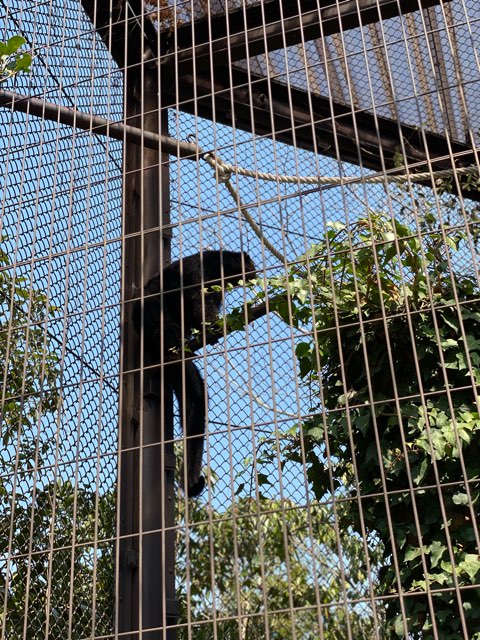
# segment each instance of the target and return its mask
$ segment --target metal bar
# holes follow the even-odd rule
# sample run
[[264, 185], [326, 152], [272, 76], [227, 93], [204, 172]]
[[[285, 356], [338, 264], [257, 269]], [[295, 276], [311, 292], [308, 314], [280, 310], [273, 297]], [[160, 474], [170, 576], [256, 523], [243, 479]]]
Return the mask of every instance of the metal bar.
[[149, 20], [143, 20], [144, 8], [143, 0], [117, 0], [113, 2], [109, 0], [101, 2], [97, 0], [81, 0], [81, 4], [92, 23], [96, 31], [103, 40], [120, 69], [131, 68], [142, 63], [143, 54], [148, 50], [156, 51], [157, 33], [153, 23]]
[[[268, 12], [257, 6], [246, 8], [179, 27], [172, 33], [161, 33], [158, 51], [151, 33], [144, 34], [137, 23], [128, 23], [130, 42], [143, 38], [153, 57], [174, 47], [176, 52], [162, 57], [162, 104], [174, 107], [181, 105], [181, 110], [232, 126], [231, 114], [234, 110], [237, 127], [263, 135], [272, 136], [272, 116], [276, 140], [336, 158], [336, 143], [343, 161], [358, 164], [360, 155], [362, 166], [378, 171], [382, 169], [379, 148], [383, 148], [383, 159], [388, 169], [394, 167], [397, 152], [403, 139], [406, 145], [408, 163], [447, 157], [451, 151], [445, 137], [410, 126], [365, 112], [356, 112], [354, 124], [351, 109], [339, 103], [333, 103], [335, 120], [332, 119], [329, 97], [311, 96], [316, 118], [313, 124], [317, 140], [315, 145], [312, 136], [312, 120], [308, 105], [309, 99], [304, 91], [291, 88], [293, 114], [286, 98], [286, 88], [282, 83], [225, 67], [225, 60], [232, 62], [248, 52], [248, 58], [255, 53], [255, 42], [272, 42], [272, 29], [284, 43], [296, 30], [297, 36], [289, 44], [302, 41], [302, 31], [289, 22], [289, 32], [279, 19], [282, 10], [286, 20], [297, 21], [303, 26], [303, 40], [314, 38], [315, 34], [306, 28], [316, 17], [319, 30], [318, 9], [313, 2], [301, 2], [302, 13], [298, 14], [298, 2], [267, 3]], [[354, 2], [343, 3], [339, 9], [336, 3], [322, 8], [321, 37], [360, 25], [438, 5], [440, 0], [363, 0], [360, 7]], [[102, 25], [104, 36], [112, 46], [112, 54], [120, 66], [125, 60], [116, 54], [114, 38], [106, 33], [106, 16], [97, 9], [97, 28]], [[461, 164], [469, 164], [475, 160], [470, 145], [451, 144], [454, 153], [467, 154]], [[465, 198], [480, 200], [480, 194], [472, 190], [462, 193]], [[212, 62], [211, 69], [201, 70], [201, 57]], [[450, 168], [449, 160], [437, 163], [436, 168]], [[359, 140], [359, 150], [350, 143], [357, 135]], [[380, 125], [381, 139], [375, 134], [376, 122]], [[82, 0], [83, 6], [93, 5], [92, 0]], [[274, 104], [268, 103], [269, 85]], [[120, 16], [115, 23], [115, 28], [125, 20]], [[195, 51], [195, 74], [191, 61]], [[243, 48], [243, 54], [238, 55], [238, 47]], [[182, 82], [174, 81], [177, 73]], [[141, 64], [138, 57], [132, 64]], [[253, 122], [250, 105], [253, 105]], [[296, 130], [293, 136], [292, 121]], [[270, 44], [261, 51], [272, 48]], [[211, 34], [217, 38], [211, 42]]]
[[136, 127], [117, 122], [112, 122], [103, 118], [84, 113], [71, 108], [60, 106], [37, 98], [25, 96], [17, 93], [0, 89], [0, 106], [39, 117], [45, 120], [49, 120], [101, 135], [107, 136], [118, 140], [130, 142], [155, 150], [172, 155], [193, 160], [198, 159], [198, 151], [196, 145], [176, 140], [167, 136], [157, 134], [151, 131], [146, 131]]
[[454, 89], [449, 86], [449, 79], [445, 57], [442, 48], [442, 41], [439, 32], [439, 24], [434, 10], [430, 10], [425, 13], [425, 23], [428, 29], [428, 38], [430, 42], [430, 47], [434, 55], [438, 88], [438, 96], [442, 104], [443, 110], [443, 116], [448, 134], [454, 138], [458, 137], [458, 133], [456, 123], [455, 109], [452, 98], [452, 93], [454, 96]]
[[424, 103], [425, 107], [427, 128], [431, 128], [435, 127], [435, 114], [432, 97], [429, 91], [428, 79], [427, 72], [422, 50], [420, 37], [413, 16], [409, 15], [405, 21], [406, 29], [409, 35], [412, 52], [412, 56], [418, 69], [418, 82], [420, 90], [424, 97]]
[[[319, 14], [317, 0], [276, 0], [266, 3], [264, 8], [258, 5], [227, 12], [178, 27], [174, 30], [161, 32], [158, 47], [155, 27], [150, 20], [128, 22], [128, 39], [137, 46], [128, 48], [128, 61], [125, 57], [125, 2], [117, 2], [113, 11], [106, 10], [93, 0], [81, 0], [83, 6], [120, 68], [140, 63], [139, 53], [134, 51], [142, 40], [154, 57], [161, 56], [161, 62], [175, 73], [183, 72], [182, 66], [187, 63], [191, 65], [194, 58], [197, 71], [205, 67], [223, 65], [227, 54], [230, 63], [295, 44], [360, 26], [438, 5], [441, 0], [351, 0], [340, 4], [335, 0], [325, 0]], [[131, 0], [130, 5], [139, 17], [143, 10], [140, 0]], [[321, 30], [319, 16], [322, 23]]]

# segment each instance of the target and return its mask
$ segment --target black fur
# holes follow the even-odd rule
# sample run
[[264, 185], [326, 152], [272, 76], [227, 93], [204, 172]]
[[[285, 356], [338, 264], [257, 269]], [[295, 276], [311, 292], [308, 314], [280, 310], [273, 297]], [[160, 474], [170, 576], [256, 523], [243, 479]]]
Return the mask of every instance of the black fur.
[[[163, 296], [152, 294], [159, 294], [161, 285], [160, 272], [153, 276], [145, 286], [144, 295], [144, 340], [145, 360], [147, 364], [159, 363], [161, 358], [161, 323], [163, 322], [164, 353], [163, 360], [168, 363], [164, 378], [176, 396], [180, 410], [181, 420], [187, 436], [186, 460], [188, 485], [186, 491], [189, 497], [199, 496], [205, 486], [205, 478], [201, 475], [205, 427], [205, 395], [204, 382], [193, 360], [186, 360], [182, 367], [182, 353], [174, 351], [186, 340], [192, 336], [192, 330], [202, 331], [204, 319], [207, 323], [216, 322], [222, 303], [222, 291], [202, 291], [214, 285], [221, 285], [223, 290], [227, 282], [236, 287], [241, 279], [255, 278], [255, 267], [248, 254], [228, 251], [206, 251], [187, 257], [168, 266], [163, 271]], [[136, 301], [133, 311], [133, 321], [136, 332], [141, 333], [141, 301]], [[183, 333], [182, 328], [182, 310], [183, 314]], [[185, 399], [182, 395], [185, 388]]]

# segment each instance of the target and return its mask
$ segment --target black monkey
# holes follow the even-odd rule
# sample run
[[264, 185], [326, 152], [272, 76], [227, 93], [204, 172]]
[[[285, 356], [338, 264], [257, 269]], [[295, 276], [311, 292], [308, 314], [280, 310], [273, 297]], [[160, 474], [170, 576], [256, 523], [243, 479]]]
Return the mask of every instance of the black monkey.
[[[181, 421], [188, 437], [186, 451], [187, 478], [188, 484], [186, 491], [189, 497], [199, 496], [205, 486], [205, 479], [201, 474], [205, 425], [205, 403], [204, 382], [192, 359], [185, 360], [183, 368], [181, 352], [182, 341], [191, 337], [194, 330], [202, 330], [203, 322], [214, 323], [217, 319], [222, 303], [222, 291], [211, 291], [211, 285], [222, 285], [222, 290], [228, 282], [236, 287], [241, 279], [255, 278], [255, 265], [247, 253], [211, 250], [189, 256], [173, 263], [163, 269], [163, 296], [159, 296], [161, 284], [160, 272], [153, 276], [146, 285], [144, 291], [144, 348], [146, 364], [160, 363], [161, 349], [161, 323], [163, 323], [164, 359], [167, 363], [164, 378], [176, 396], [180, 410]], [[133, 324], [139, 335], [141, 330], [141, 301], [136, 301], [133, 310]], [[182, 393], [185, 388], [185, 399]]]

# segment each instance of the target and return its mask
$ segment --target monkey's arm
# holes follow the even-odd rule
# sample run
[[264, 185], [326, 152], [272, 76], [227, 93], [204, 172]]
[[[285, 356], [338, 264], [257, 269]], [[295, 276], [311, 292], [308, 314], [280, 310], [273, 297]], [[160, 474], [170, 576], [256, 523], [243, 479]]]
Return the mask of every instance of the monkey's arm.
[[199, 335], [186, 342], [185, 347], [186, 351], [194, 352], [207, 345], [213, 345], [220, 341], [226, 335], [228, 335], [234, 331], [242, 330], [249, 324], [270, 312], [275, 311], [278, 304], [286, 300], [286, 296], [281, 295], [254, 306], [247, 306], [247, 319], [243, 312], [239, 312], [238, 317], [241, 327], [237, 322], [234, 327], [229, 327], [227, 322], [226, 330], [223, 326], [209, 326], [206, 330], [205, 335]]

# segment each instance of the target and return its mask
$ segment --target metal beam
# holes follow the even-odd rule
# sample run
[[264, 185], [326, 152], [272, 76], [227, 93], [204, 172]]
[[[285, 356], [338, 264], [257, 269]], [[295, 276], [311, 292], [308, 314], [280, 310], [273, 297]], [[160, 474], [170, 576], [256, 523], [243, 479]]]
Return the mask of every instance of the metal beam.
[[[339, 5], [335, 0], [323, 0], [319, 9], [316, 0], [300, 0], [300, 15], [298, 0], [275, 0], [196, 22], [158, 35], [150, 20], [126, 16], [125, 6], [140, 12], [141, 0], [130, 0], [130, 4], [120, 1], [113, 16], [101, 8], [98, 0], [81, 0], [119, 65], [142, 65], [141, 43], [149, 50], [152, 65], [158, 52], [157, 44], [160, 40], [161, 66], [161, 104], [212, 119], [214, 101], [216, 121], [232, 126], [232, 113], [236, 114], [234, 126], [263, 135], [274, 135], [277, 140], [335, 157], [337, 143], [341, 160], [358, 164], [376, 170], [381, 169], [380, 146], [387, 168], [394, 166], [394, 157], [399, 152], [402, 137], [406, 148], [406, 162], [418, 162], [430, 158], [449, 157], [448, 141], [444, 137], [365, 112], [353, 111], [350, 107], [337, 103], [331, 104], [328, 98], [315, 95], [258, 77], [231, 68], [225, 62], [245, 58], [247, 42], [249, 55], [300, 41], [302, 33], [305, 40], [372, 22], [436, 5], [445, 0], [350, 0]], [[469, 152], [468, 145], [451, 144], [452, 153]], [[443, 168], [452, 163], [448, 160], [437, 163], [437, 168]], [[175, 55], [167, 51], [173, 47], [177, 48]], [[192, 65], [193, 53], [195, 57], [195, 74]], [[213, 74], [209, 68], [210, 62], [214, 62]], [[198, 105], [194, 104], [194, 96], [198, 96]], [[358, 149], [351, 141], [358, 140]], [[125, 42], [126, 25], [129, 36]], [[129, 51], [126, 61], [124, 47]], [[181, 82], [174, 81], [178, 73]], [[465, 163], [472, 160], [471, 152]], [[290, 110], [289, 94], [293, 103]], [[202, 64], [209, 67], [201, 71]]]
[[160, 35], [160, 53], [167, 52], [161, 58], [161, 65], [175, 67], [179, 76], [189, 72], [195, 59], [196, 71], [213, 68], [250, 57], [337, 33], [440, 4], [441, 0], [350, 0], [340, 3], [335, 0], [276, 0], [254, 6], [203, 19]]
[[81, 4], [92, 23], [95, 30], [103, 40], [119, 68], [123, 70], [127, 67], [139, 65], [144, 61], [145, 53], [149, 50], [156, 52], [157, 48], [157, 31], [149, 18], [145, 17], [144, 4], [143, 0], [81, 0]]
[[81, 3], [120, 69], [142, 64], [141, 51], [151, 50], [151, 60], [157, 60], [162, 66], [176, 70], [179, 75], [188, 69], [194, 58], [197, 70], [236, 61], [296, 44], [361, 26], [438, 5], [452, 0], [350, 0], [340, 3], [336, 0], [273, 0], [202, 19], [159, 33], [149, 18], [144, 16], [142, 0], [118, 0], [110, 10], [110, 1], [81, 0]]
[[[175, 100], [182, 111], [197, 115], [217, 122], [249, 131], [257, 135], [266, 135], [284, 143], [356, 164], [377, 171], [382, 170], [382, 163], [388, 169], [396, 167], [398, 154], [402, 149], [402, 142], [406, 153], [405, 162], [409, 164], [425, 163], [429, 159], [435, 169], [452, 169], [451, 155], [459, 155], [463, 167], [475, 162], [474, 153], [469, 145], [448, 141], [445, 137], [375, 115], [367, 111], [352, 110], [349, 106], [336, 103], [331, 104], [328, 98], [310, 94], [304, 91], [239, 70], [216, 69], [213, 85], [209, 75], [199, 73], [194, 76], [184, 76], [179, 87], [180, 94], [175, 96], [166, 93], [162, 95], [162, 104], [175, 106]], [[480, 200], [480, 194], [472, 190], [464, 193], [465, 198]]]
[[[151, 65], [160, 51], [161, 100], [162, 108], [172, 107], [228, 125], [233, 125], [258, 135], [275, 136], [276, 140], [333, 157], [378, 171], [382, 169], [381, 157], [386, 168], [393, 168], [402, 142], [406, 150], [406, 163], [415, 163], [434, 160], [436, 169], [451, 168], [451, 154], [463, 154], [462, 166], [475, 161], [474, 154], [469, 145], [448, 141], [445, 137], [363, 111], [353, 110], [348, 106], [330, 101], [327, 97], [319, 96], [250, 74], [230, 67], [230, 62], [246, 58], [247, 48], [250, 56], [287, 45], [352, 28], [437, 5], [451, 0], [350, 0], [340, 4], [335, 0], [273, 0], [258, 5], [197, 21], [170, 32], [153, 35], [151, 21], [144, 20], [144, 33], [140, 30], [141, 22], [128, 22], [129, 43], [142, 38], [151, 51]], [[114, 56], [116, 49], [113, 36], [105, 36], [121, 26], [120, 16], [110, 30], [103, 24], [103, 34]], [[480, 194], [468, 190], [463, 196], [480, 201]], [[94, 0], [82, 0], [83, 5], [99, 6]], [[105, 19], [97, 9], [97, 23]], [[118, 64], [122, 65], [122, 58], [116, 58]], [[192, 62], [195, 55], [195, 74]]]

